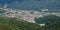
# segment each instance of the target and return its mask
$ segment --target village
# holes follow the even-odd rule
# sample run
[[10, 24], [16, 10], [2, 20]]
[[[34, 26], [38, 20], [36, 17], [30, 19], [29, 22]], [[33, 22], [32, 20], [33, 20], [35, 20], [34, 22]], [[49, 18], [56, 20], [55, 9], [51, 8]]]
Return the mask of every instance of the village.
[[35, 23], [34, 18], [35, 20], [35, 16], [37, 18], [49, 15], [55, 15], [60, 16], [60, 12], [55, 13], [57, 12], [47, 12], [50, 10], [46, 9], [42, 9], [41, 12], [39, 11], [27, 10], [23, 10], [17, 9], [7, 8], [7, 4], [2, 8], [0, 8], [1, 9], [5, 10], [6, 12], [5, 11], [4, 16], [11, 17], [13, 18], [14, 17], [21, 19], [22, 19], [28, 22]]

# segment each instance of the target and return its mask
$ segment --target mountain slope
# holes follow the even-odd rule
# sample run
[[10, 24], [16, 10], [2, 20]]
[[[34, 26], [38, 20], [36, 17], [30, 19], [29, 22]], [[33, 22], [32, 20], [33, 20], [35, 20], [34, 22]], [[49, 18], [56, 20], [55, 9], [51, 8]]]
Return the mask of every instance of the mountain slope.
[[2, 17], [0, 15], [0, 30], [40, 30], [40, 26], [36, 24], [26, 22], [22, 20], [17, 20], [19, 19], [14, 18]]

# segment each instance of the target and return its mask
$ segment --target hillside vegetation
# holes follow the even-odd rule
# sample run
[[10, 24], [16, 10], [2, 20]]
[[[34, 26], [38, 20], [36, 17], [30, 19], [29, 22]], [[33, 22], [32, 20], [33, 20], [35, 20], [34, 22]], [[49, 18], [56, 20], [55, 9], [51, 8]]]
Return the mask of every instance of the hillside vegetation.
[[0, 14], [5, 13], [7, 11], [0, 9]]
[[[0, 30], [60, 30], [60, 17], [53, 15], [48, 15], [50, 16], [46, 16], [39, 18], [35, 18], [36, 23], [30, 23], [25, 21], [21, 19], [16, 18], [12, 18], [4, 17], [0, 16]], [[39, 25], [37, 24], [42, 24], [45, 23], [46, 25], [42, 27]]]
[[12, 18], [4, 17], [0, 17], [0, 30], [40, 30], [40, 26], [39, 25], [27, 22], [16, 18]]
[[47, 15], [49, 16], [45, 16], [40, 18], [35, 18], [35, 20], [37, 24], [41, 24], [45, 23], [45, 29], [48, 30], [60, 30], [60, 17], [53, 15]]

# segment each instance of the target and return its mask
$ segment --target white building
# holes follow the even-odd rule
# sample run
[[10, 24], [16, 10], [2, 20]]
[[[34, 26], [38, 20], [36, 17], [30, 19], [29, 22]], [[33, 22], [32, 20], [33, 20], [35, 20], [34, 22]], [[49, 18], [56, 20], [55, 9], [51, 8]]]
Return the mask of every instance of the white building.
[[45, 23], [41, 24], [38, 24], [42, 27], [45, 26]]
[[50, 11], [47, 9], [43, 9], [40, 11], [44, 12], [45, 11]]

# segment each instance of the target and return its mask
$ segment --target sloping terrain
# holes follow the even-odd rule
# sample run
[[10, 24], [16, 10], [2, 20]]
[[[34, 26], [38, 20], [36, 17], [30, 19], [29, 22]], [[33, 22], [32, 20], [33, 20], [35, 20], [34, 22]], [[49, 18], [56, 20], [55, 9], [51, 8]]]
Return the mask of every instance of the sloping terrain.
[[42, 18], [37, 18], [35, 19], [36, 23], [41, 24], [45, 23], [45, 29], [48, 30], [60, 30], [60, 17], [53, 15], [47, 15], [49, 16], [40, 17]]
[[0, 30], [40, 30], [40, 29], [39, 25], [31, 23], [25, 22], [25, 21], [14, 18], [2, 17], [0, 17]]
[[[2, 17], [2, 16], [0, 16], [0, 30], [60, 30], [60, 22], [59, 22], [60, 17], [57, 17], [57, 16], [45, 16], [45, 17], [43, 17], [43, 19], [41, 18], [35, 20], [39, 20], [40, 19], [41, 23], [46, 23], [46, 26], [40, 27], [41, 26], [35, 23], [30, 23], [25, 21], [21, 19], [17, 19], [17, 18], [8, 18], [8, 17]], [[49, 20], [51, 23], [49, 23]], [[51, 18], [52, 17], [52, 18]], [[45, 18], [46, 18], [46, 19]], [[56, 18], [56, 19], [55, 19]], [[45, 20], [44, 19], [45, 19]], [[56, 22], [56, 23], [55, 23]], [[52, 24], [53, 23], [53, 24]]]

